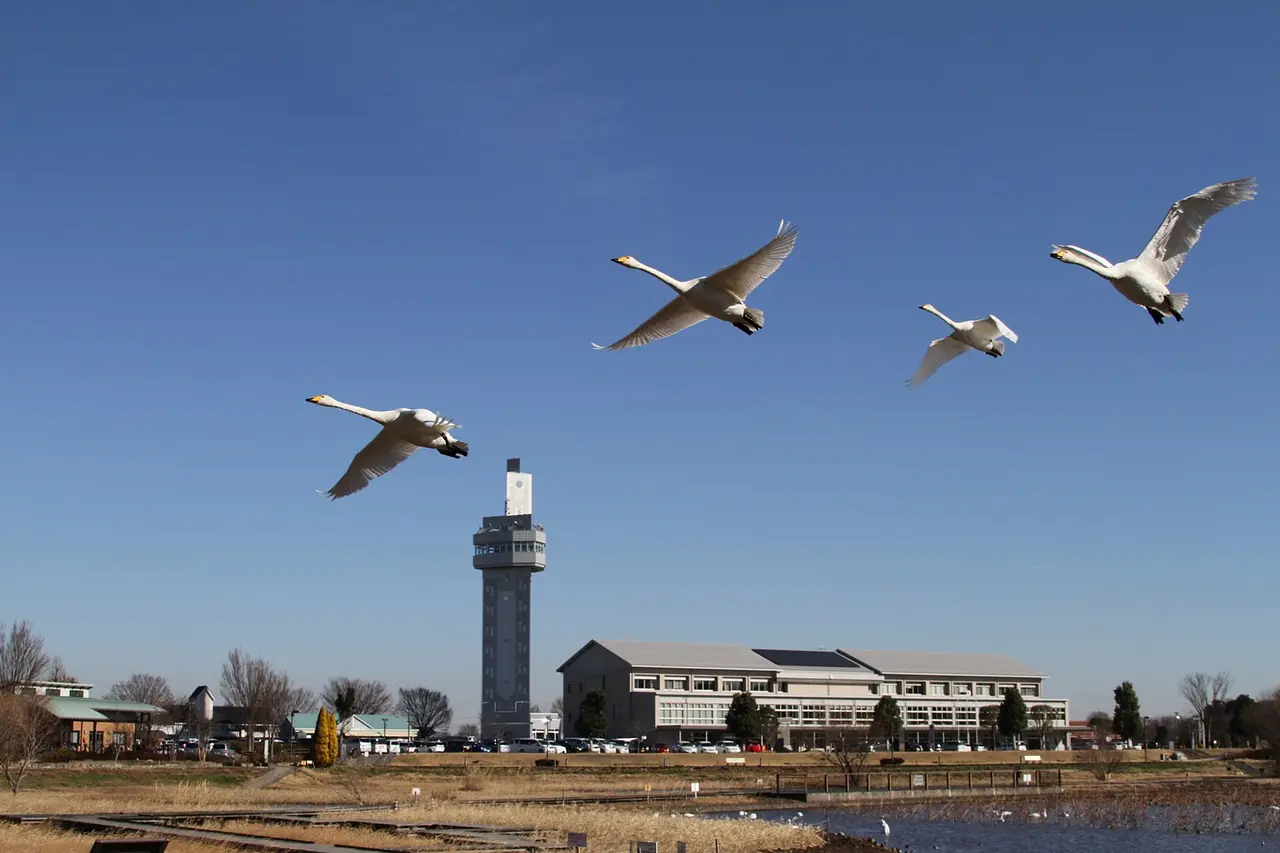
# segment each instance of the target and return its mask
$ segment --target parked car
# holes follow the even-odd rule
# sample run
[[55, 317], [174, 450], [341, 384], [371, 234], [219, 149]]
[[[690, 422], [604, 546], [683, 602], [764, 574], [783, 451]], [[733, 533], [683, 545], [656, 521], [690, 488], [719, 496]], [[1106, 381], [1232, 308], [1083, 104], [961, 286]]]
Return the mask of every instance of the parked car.
[[660, 743], [653, 746], [653, 752], [658, 753], [669, 753], [673, 750], [668, 744]]
[[581, 753], [590, 752], [590, 742], [584, 738], [567, 738], [562, 742], [568, 753]]
[[681, 741], [675, 746], [675, 751], [681, 753], [690, 754], [697, 753], [699, 750], [697, 745], [693, 743], [685, 741]]
[[207, 760], [234, 760], [238, 754], [229, 743], [223, 742], [217, 742], [209, 745], [206, 754]]
[[755, 742], [749, 742], [745, 748], [745, 752], [758, 753], [767, 751], [763, 743]]
[[719, 753], [741, 753], [742, 751], [741, 747], [736, 742], [729, 740], [722, 740], [716, 745]]
[[697, 742], [697, 751], [701, 753], [717, 754], [719, 750], [715, 744], [708, 740], [707, 740]]
[[971, 745], [958, 741], [946, 741], [941, 744], [942, 751], [952, 751], [963, 752], [972, 751]]
[[514, 753], [531, 754], [529, 753], [543, 754], [548, 753], [550, 745], [544, 742], [534, 738], [520, 738], [511, 743], [510, 752]]

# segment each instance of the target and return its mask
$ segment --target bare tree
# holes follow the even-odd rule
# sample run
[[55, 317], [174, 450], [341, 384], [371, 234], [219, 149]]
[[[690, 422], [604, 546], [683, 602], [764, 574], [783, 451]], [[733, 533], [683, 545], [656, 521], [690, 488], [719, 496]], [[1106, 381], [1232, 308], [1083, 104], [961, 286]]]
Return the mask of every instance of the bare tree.
[[249, 749], [252, 754], [255, 724], [274, 729], [292, 709], [291, 704], [296, 689], [286, 672], [274, 670], [265, 659], [250, 657], [239, 648], [229, 652], [227, 661], [223, 664], [220, 683], [221, 692], [231, 705], [239, 706], [245, 709], [249, 731]]
[[304, 687], [295, 686], [289, 698], [290, 712], [294, 710], [301, 711], [309, 711], [314, 709], [318, 709], [319, 705], [316, 695], [313, 691]]
[[447, 730], [453, 716], [448, 698], [443, 692], [424, 687], [406, 688], [399, 689], [399, 701], [396, 707], [396, 712], [404, 716], [421, 737], [428, 738], [438, 731]]
[[70, 674], [60, 656], [54, 656], [49, 663], [47, 673], [46, 680], [54, 682], [73, 683], [77, 683], [78, 679]]
[[867, 728], [842, 728], [827, 730], [827, 747], [823, 753], [823, 760], [838, 767], [843, 774], [850, 775], [861, 773], [870, 756]]
[[142, 703], [165, 707], [176, 704], [177, 700], [167, 681], [164, 677], [143, 673], [135, 673], [126, 679], [113, 683], [104, 696], [104, 698]]
[[1050, 749], [1049, 740], [1054, 730], [1057, 717], [1057, 710], [1051, 706], [1043, 704], [1037, 704], [1028, 709], [1028, 717], [1040, 740], [1040, 749], [1045, 750]]
[[1094, 775], [1098, 781], [1107, 781], [1116, 768], [1125, 760], [1124, 750], [1112, 748], [1104, 742], [1095, 743], [1096, 748], [1083, 750], [1077, 756], [1077, 762]]
[[57, 744], [58, 732], [57, 720], [48, 711], [43, 697], [9, 694], [0, 694], [0, 768], [13, 794], [17, 795], [32, 763]]
[[0, 687], [11, 687], [15, 685], [39, 680], [49, 667], [50, 657], [44, 650], [44, 639], [35, 633], [29, 622], [24, 621], [14, 623], [6, 635], [3, 623], [0, 623]]
[[344, 677], [336, 677], [329, 680], [322, 691], [321, 696], [324, 704], [338, 712], [340, 719], [359, 714], [384, 714], [390, 711], [393, 705], [392, 695], [384, 682]]
[[1202, 672], [1191, 673], [1183, 677], [1179, 685], [1179, 692], [1190, 705], [1196, 717], [1203, 727], [1203, 741], [1201, 747], [1211, 740], [1211, 713], [1217, 702], [1225, 701], [1234, 682], [1230, 674], [1224, 671], [1213, 675]]
[[457, 727], [456, 734], [461, 737], [479, 737], [480, 733], [480, 726], [476, 723], [462, 723]]
[[550, 712], [560, 715], [563, 720], [565, 710], [563, 697], [557, 697], [549, 704]]

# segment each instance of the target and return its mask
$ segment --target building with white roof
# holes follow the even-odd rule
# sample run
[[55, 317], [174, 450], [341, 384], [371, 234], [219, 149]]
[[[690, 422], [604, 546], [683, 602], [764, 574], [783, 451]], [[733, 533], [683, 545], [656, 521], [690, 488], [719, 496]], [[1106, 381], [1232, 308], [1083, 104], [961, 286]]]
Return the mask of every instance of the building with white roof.
[[1046, 705], [1055, 721], [1043, 744], [1039, 732], [1027, 732], [1026, 741], [1048, 749], [1067, 741], [1068, 701], [1045, 696], [1046, 674], [1005, 655], [865, 650], [861, 649], [807, 650], [750, 648], [736, 645], [591, 640], [561, 665], [566, 733], [572, 733], [585, 694], [602, 689], [607, 699], [608, 737], [644, 736], [659, 742], [715, 740], [725, 734], [724, 720], [734, 693], [751, 692], [759, 704], [773, 706], [780, 721], [779, 742], [791, 746], [821, 747], [832, 729], [869, 727], [876, 704], [884, 696], [893, 696], [904, 719], [904, 741], [955, 741], [993, 746], [991, 730], [979, 727], [980, 707], [999, 705], [1007, 688], [1017, 689], [1028, 706]]

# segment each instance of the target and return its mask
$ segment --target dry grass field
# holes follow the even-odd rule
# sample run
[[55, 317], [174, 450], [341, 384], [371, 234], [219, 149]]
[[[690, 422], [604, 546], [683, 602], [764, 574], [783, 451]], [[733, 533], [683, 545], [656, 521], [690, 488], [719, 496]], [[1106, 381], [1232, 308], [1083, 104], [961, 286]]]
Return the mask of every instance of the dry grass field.
[[[384, 814], [388, 819], [530, 827], [561, 840], [566, 831], [587, 832], [595, 849], [625, 850], [628, 840], [656, 840], [669, 851], [676, 841], [686, 841], [693, 850], [721, 848], [727, 853], [815, 848], [823, 842], [816, 831], [753, 821], [729, 822], [686, 816], [702, 809], [727, 808], [753, 801], [740, 793], [717, 800], [716, 793], [773, 788], [775, 773], [839, 776], [838, 769], [803, 755], [765, 755], [765, 764], [725, 766], [722, 756], [617, 756], [575, 755], [555, 769], [534, 767], [535, 755], [406, 755], [387, 765], [367, 768], [299, 769], [264, 790], [245, 787], [262, 770], [201, 766], [63, 765], [38, 769], [21, 795], [1, 799], [0, 811], [25, 814], [185, 810], [224, 810], [293, 803], [342, 804], [400, 803], [399, 809]], [[1223, 762], [1173, 762], [1122, 767], [1109, 782], [1098, 783], [1085, 768], [1048, 759], [1063, 757], [1080, 760], [1069, 753], [1046, 754], [1042, 769], [1063, 768], [1067, 787], [1090, 796], [1151, 798], [1170, 779], [1218, 784], [1238, 774]], [[38, 853], [84, 853], [90, 837], [35, 827], [0, 824], [0, 850], [29, 850]], [[1022, 757], [1021, 753], [945, 753], [907, 755], [919, 759], [902, 767], [934, 776], [962, 773], [979, 763], [1008, 774]], [[255, 832], [311, 841], [374, 843], [369, 830], [341, 828], [253, 826]], [[520, 804], [520, 798], [644, 792], [648, 785], [650, 795], [675, 795], [673, 800], [607, 805]], [[205, 853], [226, 847], [175, 840], [168, 847], [175, 853]], [[1279, 786], [1258, 783], [1257, 796], [1272, 797]], [[413, 845], [425, 851], [440, 847], [426, 838]], [[689, 793], [690, 780], [701, 783], [697, 800]], [[248, 827], [236, 821], [226, 828], [243, 831]], [[871, 761], [866, 769], [879, 773], [879, 763]], [[413, 788], [421, 790], [416, 802], [410, 795]], [[1150, 792], [1124, 794], [1138, 787]]]

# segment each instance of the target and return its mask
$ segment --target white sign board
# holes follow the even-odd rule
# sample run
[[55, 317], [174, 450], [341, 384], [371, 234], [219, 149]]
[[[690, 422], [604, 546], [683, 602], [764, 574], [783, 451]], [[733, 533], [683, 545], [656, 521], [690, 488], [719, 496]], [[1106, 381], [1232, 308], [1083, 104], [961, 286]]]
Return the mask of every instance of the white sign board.
[[912, 774], [912, 787], [923, 787], [925, 783], [924, 780], [925, 779], [924, 774]]

